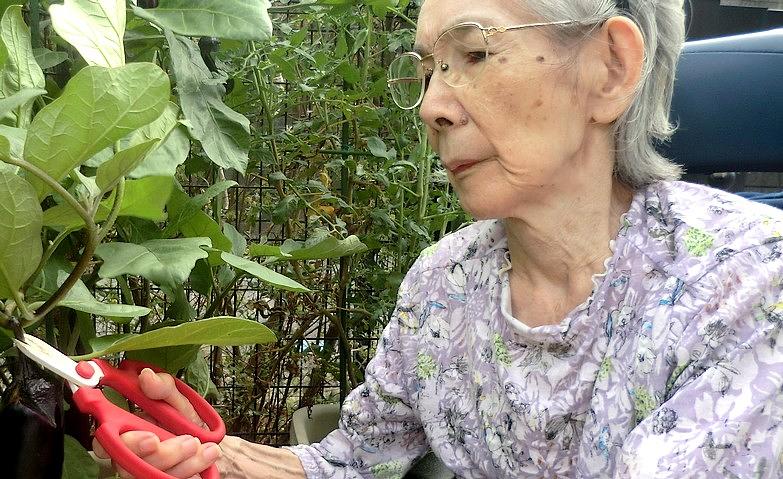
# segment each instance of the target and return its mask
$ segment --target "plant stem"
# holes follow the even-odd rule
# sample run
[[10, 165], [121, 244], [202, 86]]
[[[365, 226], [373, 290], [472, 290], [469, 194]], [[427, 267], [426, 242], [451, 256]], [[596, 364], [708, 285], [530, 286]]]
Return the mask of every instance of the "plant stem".
[[60, 232], [53, 242], [47, 247], [42, 256], [42, 258], [36, 270], [28, 279], [23, 288], [23, 290], [27, 290], [32, 283], [38, 276], [45, 266], [51, 256], [59, 246], [61, 242], [71, 234], [75, 230], [71, 229], [65, 229], [64, 231]]
[[87, 242], [80, 258], [76, 265], [66, 280], [50, 298], [40, 307], [35, 312], [35, 317], [33, 322], [39, 321], [59, 303], [77, 282], [88, 268], [93, 257], [96, 248], [99, 243], [97, 236], [97, 228], [93, 223], [93, 227], [87, 230]]
[[417, 26], [416, 22], [407, 16], [397, 9], [392, 7], [387, 7], [388, 11], [393, 13], [408, 23], [411, 27], [416, 28]]
[[361, 84], [365, 85], [367, 81], [371, 57], [371, 52], [373, 44], [373, 15], [371, 7], [367, 6], [366, 21], [367, 36], [365, 41], [364, 54], [361, 67]]
[[[258, 67], [253, 67], [252, 74], [253, 82], [262, 104], [262, 108], [265, 115], [265, 120], [267, 132], [269, 136], [270, 146], [271, 151], [274, 161], [277, 166], [279, 171], [283, 171], [282, 164], [280, 160], [277, 145], [274, 136], [274, 121], [273, 114], [269, 106], [269, 102], [267, 98], [266, 93], [262, 85], [262, 81], [261, 74]], [[252, 52], [256, 53], [256, 43], [251, 41], [249, 45]]]
[[10, 288], [11, 295], [19, 310], [22, 314], [25, 320], [29, 322], [34, 322], [35, 318], [33, 313], [29, 310], [27, 305], [22, 295], [22, 293], [15, 288]]
[[53, 178], [45, 172], [36, 166], [24, 160], [11, 158], [12, 157], [3, 157], [2, 161], [22, 168], [29, 172], [44, 182], [48, 186], [62, 197], [79, 215], [85, 223], [88, 229], [96, 229], [93, 218], [75, 198], [61, 185]]
[[133, 295], [125, 275], [121, 275], [117, 277], [117, 281], [121, 291], [125, 304], [131, 305], [135, 306], [135, 302], [133, 298]]
[[207, 318], [211, 317], [220, 306], [221, 306], [225, 299], [232, 292], [234, 287], [245, 275], [245, 273], [237, 273], [234, 277], [218, 295], [215, 299], [210, 305], [206, 312], [204, 313], [203, 318]]
[[113, 205], [108, 217], [102, 226], [97, 236], [97, 242], [99, 243], [102, 241], [112, 228], [119, 214], [124, 197], [125, 187], [125, 179], [123, 176], [115, 189]]

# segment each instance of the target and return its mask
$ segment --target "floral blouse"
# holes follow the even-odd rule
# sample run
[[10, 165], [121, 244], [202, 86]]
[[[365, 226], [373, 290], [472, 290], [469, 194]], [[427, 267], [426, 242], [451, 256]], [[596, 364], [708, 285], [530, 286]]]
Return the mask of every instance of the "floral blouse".
[[605, 273], [595, 276], [592, 295], [558, 324], [530, 328], [510, 315], [509, 256], [503, 221], [481, 221], [454, 233], [423, 252], [401, 285], [397, 307], [366, 373], [366, 382], [353, 391], [343, 405], [340, 427], [316, 445], [291, 447], [301, 460], [309, 478], [399, 478], [429, 447], [458, 478], [553, 478], [557, 477], [754, 478], [783, 477], [783, 303], [782, 212], [702, 185], [665, 181], [637, 191], [615, 239]]

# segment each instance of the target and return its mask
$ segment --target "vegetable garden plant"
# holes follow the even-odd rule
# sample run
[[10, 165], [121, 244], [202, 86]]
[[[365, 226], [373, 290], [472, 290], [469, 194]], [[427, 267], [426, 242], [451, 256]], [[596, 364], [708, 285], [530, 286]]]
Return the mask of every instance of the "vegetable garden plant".
[[[384, 63], [393, 50], [410, 48], [412, 33], [407, 0], [328, 0], [270, 7], [266, 0], [66, 0], [60, 3], [32, 0], [23, 6], [0, 0], [0, 208], [0, 342], [3, 388], [0, 458], [32, 477], [57, 477], [96, 477], [96, 466], [86, 454], [89, 426], [69, 408], [61, 385], [16, 354], [10, 338], [23, 332], [41, 337], [76, 359], [119, 354], [148, 361], [181, 375], [204, 395], [216, 392], [202, 345], [235, 346], [275, 342], [275, 333], [261, 323], [246, 319], [245, 308], [267, 306], [232, 302], [239, 284], [252, 284], [285, 295], [288, 311], [266, 323], [287, 339], [261, 360], [259, 346], [251, 350], [254, 362], [270, 373], [290, 369], [289, 355], [310, 355], [310, 380], [305, 386], [304, 405], [323, 399], [325, 380], [335, 376], [335, 343], [360, 364], [348, 364], [349, 387], [361, 381], [361, 363], [370, 355], [350, 345], [347, 338], [377, 331], [391, 308], [401, 275], [422, 248], [464, 221], [442, 175], [438, 175], [415, 116], [386, 108]], [[240, 410], [253, 416], [252, 426], [258, 430], [268, 383], [280, 379], [265, 375]], [[330, 319], [326, 340], [302, 349], [297, 342], [323, 317]], [[259, 182], [267, 186], [257, 197], [228, 193]], [[264, 242], [265, 234], [281, 230], [286, 242]], [[233, 426], [248, 426], [241, 416]]]

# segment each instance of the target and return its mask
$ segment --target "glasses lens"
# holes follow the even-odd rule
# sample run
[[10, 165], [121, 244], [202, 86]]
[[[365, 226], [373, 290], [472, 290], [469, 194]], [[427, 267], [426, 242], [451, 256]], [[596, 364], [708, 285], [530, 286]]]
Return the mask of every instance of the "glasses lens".
[[416, 56], [407, 52], [394, 60], [389, 67], [388, 84], [394, 101], [400, 108], [407, 109], [414, 108], [419, 102], [423, 94], [424, 73], [422, 67], [420, 59]]
[[442, 75], [445, 82], [452, 87], [459, 87], [464, 86], [474, 81], [484, 68], [488, 54], [486, 41], [481, 29], [475, 25], [462, 25], [446, 31], [437, 41], [433, 50], [437, 73]]

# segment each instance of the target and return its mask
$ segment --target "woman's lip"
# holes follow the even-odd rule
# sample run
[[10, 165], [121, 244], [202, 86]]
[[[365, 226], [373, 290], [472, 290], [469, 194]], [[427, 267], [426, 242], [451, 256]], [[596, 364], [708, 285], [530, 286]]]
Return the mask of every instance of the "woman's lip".
[[450, 170], [452, 174], [457, 174], [459, 173], [467, 170], [478, 163], [480, 162], [478, 161], [471, 161], [467, 162], [463, 162], [456, 165], [448, 169]]

